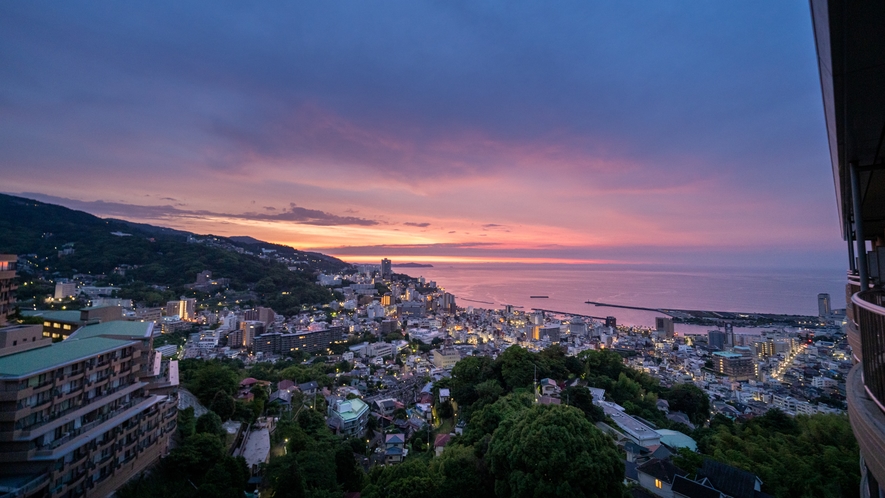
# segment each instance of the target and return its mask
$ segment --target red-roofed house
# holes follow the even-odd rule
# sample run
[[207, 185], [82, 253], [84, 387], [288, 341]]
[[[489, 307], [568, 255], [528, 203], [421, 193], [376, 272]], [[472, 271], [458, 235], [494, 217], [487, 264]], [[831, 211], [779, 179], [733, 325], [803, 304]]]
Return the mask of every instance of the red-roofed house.
[[438, 434], [435, 439], [434, 448], [436, 456], [440, 456], [444, 450], [445, 446], [447, 445], [451, 438], [451, 434]]

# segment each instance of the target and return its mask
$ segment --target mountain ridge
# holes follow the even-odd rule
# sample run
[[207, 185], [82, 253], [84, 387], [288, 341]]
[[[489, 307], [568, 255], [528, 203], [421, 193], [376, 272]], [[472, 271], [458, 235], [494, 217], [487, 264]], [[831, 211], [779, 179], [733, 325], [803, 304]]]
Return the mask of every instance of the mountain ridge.
[[[194, 282], [199, 271], [210, 270], [215, 278], [229, 278], [231, 290], [250, 292], [260, 304], [267, 305], [286, 315], [300, 310], [302, 305], [329, 302], [334, 297], [329, 290], [315, 284], [315, 273], [334, 272], [351, 267], [347, 263], [330, 256], [302, 251], [286, 246], [263, 242], [251, 245], [224, 237], [197, 234], [173, 229], [109, 218], [104, 219], [85, 212], [22, 197], [0, 193], [0, 252], [25, 256], [23, 271], [50, 282], [58, 278], [71, 278], [75, 273], [101, 275], [107, 280], [121, 285], [120, 297], [144, 300], [146, 305], [155, 305], [163, 300], [149, 292], [150, 288], [159, 286], [177, 294], [187, 292], [187, 285]], [[273, 250], [268, 253], [254, 253], [255, 247]]]

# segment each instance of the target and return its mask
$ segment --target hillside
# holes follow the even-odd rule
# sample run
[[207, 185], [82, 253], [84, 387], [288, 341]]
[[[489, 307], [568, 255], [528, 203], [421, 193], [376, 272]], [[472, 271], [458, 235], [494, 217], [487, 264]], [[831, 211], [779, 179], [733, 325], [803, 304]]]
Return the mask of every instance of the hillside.
[[[231, 279], [231, 289], [239, 291], [253, 291], [261, 304], [269, 305], [281, 313], [297, 311], [302, 305], [327, 302], [333, 298], [328, 290], [314, 284], [314, 274], [320, 271], [337, 271], [350, 265], [331, 257], [258, 241], [250, 244], [222, 237], [196, 235], [186, 232], [120, 220], [102, 219], [87, 213], [24, 198], [0, 194], [0, 253], [32, 254], [37, 256], [28, 258], [38, 276], [69, 277], [76, 273], [102, 274], [124, 288], [120, 296], [144, 301], [148, 305], [155, 305], [164, 295], [146, 296], [142, 289], [155, 285], [167, 287], [170, 292], [183, 292], [185, 284], [194, 282], [198, 271], [211, 270], [215, 278], [224, 277]], [[121, 264], [136, 267], [126, 271], [125, 276], [111, 275]], [[261, 248], [277, 250], [270, 258], [260, 258]], [[60, 256], [59, 251], [66, 247], [72, 247], [74, 253]], [[189, 236], [196, 238], [200, 243], [188, 242]], [[289, 266], [297, 266], [299, 270], [291, 271]], [[113, 235], [115, 231], [129, 236]]]

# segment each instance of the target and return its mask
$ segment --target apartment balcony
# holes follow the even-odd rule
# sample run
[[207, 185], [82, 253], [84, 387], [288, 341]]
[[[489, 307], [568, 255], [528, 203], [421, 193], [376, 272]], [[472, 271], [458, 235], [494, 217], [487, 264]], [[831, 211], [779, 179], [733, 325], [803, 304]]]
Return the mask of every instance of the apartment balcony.
[[[126, 395], [144, 387], [147, 383], [135, 383], [130, 385], [121, 386], [98, 397], [84, 400], [83, 404], [73, 406], [62, 412], [57, 412], [49, 416], [40, 419], [28, 426], [15, 427], [13, 435], [13, 440], [27, 440], [45, 433], [54, 428], [72, 420], [76, 416], [84, 415], [99, 407], [110, 403]], [[20, 420], [23, 414], [16, 413], [16, 418]], [[32, 412], [34, 407], [29, 408]]]
[[864, 386], [862, 364], [853, 366], [846, 379], [848, 413], [851, 421], [851, 426], [855, 436], [868, 471], [881, 483], [885, 482], [885, 414], [880, 407], [869, 395]]
[[859, 363], [863, 361], [863, 353], [860, 333], [857, 326], [853, 320], [848, 320], [846, 330], [848, 342], [852, 350], [853, 362], [855, 363]]
[[150, 397], [145, 399], [134, 400], [112, 413], [104, 415], [97, 421], [97, 425], [90, 425], [88, 430], [78, 429], [75, 434], [68, 434], [60, 440], [54, 441], [50, 444], [37, 449], [33, 458], [35, 460], [55, 460], [67, 452], [79, 447], [94, 439], [99, 435], [110, 431], [114, 431], [115, 436], [123, 432], [120, 424], [163, 400], [158, 397]]
[[15, 498], [32, 496], [36, 496], [39, 489], [47, 485], [49, 480], [48, 474], [41, 474], [36, 477], [32, 476], [17, 478], [13, 477], [0, 479], [0, 498]]
[[851, 300], [860, 340], [859, 349], [852, 343], [855, 355], [863, 361], [854, 366], [846, 379], [847, 401], [852, 428], [858, 442], [866, 467], [878, 483], [885, 483], [885, 309], [882, 305], [885, 300], [885, 292], [877, 290], [870, 290], [853, 295]]
[[860, 355], [857, 355], [862, 359], [864, 382], [865, 388], [881, 407], [885, 410], [885, 306], [885, 292], [878, 290], [869, 290], [852, 296], [852, 304], [854, 309], [855, 319], [860, 336]]

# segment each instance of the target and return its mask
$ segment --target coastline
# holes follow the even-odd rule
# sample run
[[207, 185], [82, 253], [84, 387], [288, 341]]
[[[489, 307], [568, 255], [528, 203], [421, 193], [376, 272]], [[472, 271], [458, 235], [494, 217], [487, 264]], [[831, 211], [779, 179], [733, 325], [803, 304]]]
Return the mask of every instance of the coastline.
[[[580, 315], [616, 316], [618, 323], [640, 326], [654, 326], [655, 317], [667, 315], [654, 310], [714, 310], [735, 313], [811, 316], [817, 316], [817, 293], [826, 293], [837, 297], [844, 289], [844, 270], [701, 268], [694, 269], [669, 265], [654, 266], [616, 265], [509, 264], [503, 263], [479, 264], [446, 264], [430, 268], [415, 268], [403, 272], [410, 276], [432, 280], [460, 301], [501, 308], [507, 305], [521, 306], [525, 309], [544, 308]], [[591, 305], [587, 301], [604, 302], [647, 309], [601, 308]], [[705, 330], [713, 326], [678, 323], [676, 328], [693, 334], [699, 328]], [[739, 327], [750, 332], [765, 329], [766, 325], [758, 327]], [[548, 295], [546, 299], [531, 299], [532, 295]]]

